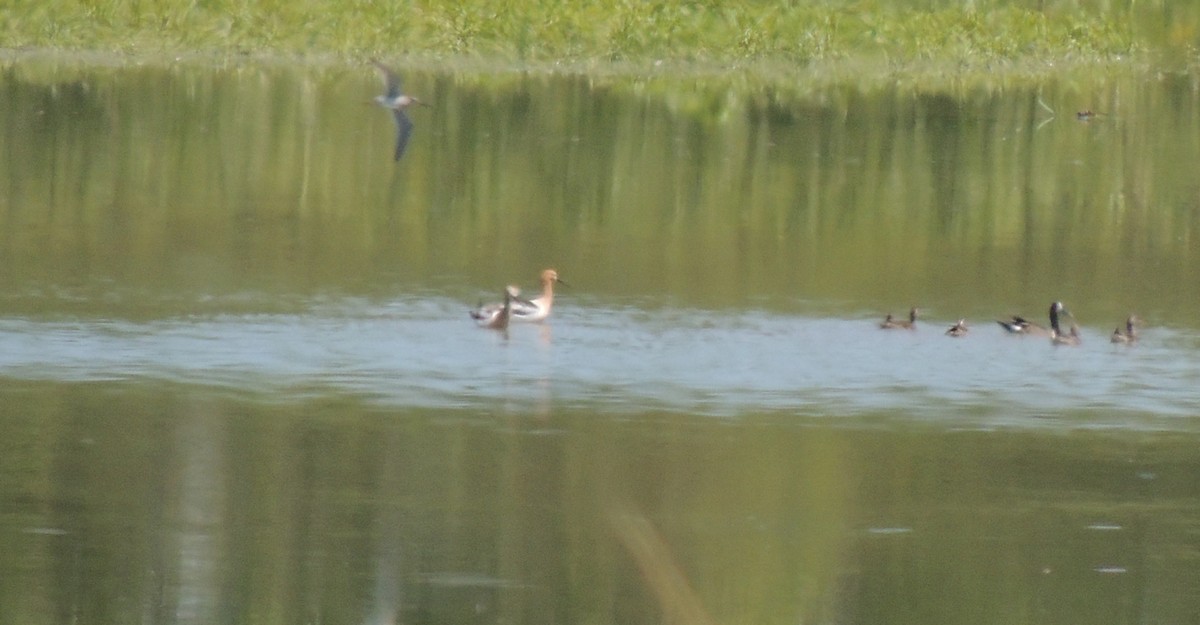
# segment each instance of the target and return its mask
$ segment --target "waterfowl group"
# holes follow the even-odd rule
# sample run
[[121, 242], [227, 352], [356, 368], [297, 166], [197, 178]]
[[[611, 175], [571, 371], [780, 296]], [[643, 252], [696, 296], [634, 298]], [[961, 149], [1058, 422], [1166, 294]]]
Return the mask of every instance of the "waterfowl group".
[[[1011, 334], [1049, 337], [1054, 345], [1076, 346], [1082, 343], [1078, 325], [1072, 313], [1059, 301], [1054, 301], [1048, 310], [1049, 328], [1044, 327], [1021, 316], [1013, 315], [1006, 319], [997, 319], [997, 323], [1007, 332]], [[1136, 342], [1138, 338], [1137, 327], [1141, 320], [1135, 315], [1131, 315], [1126, 321], [1124, 328], [1117, 327], [1111, 336], [1111, 343], [1130, 344]], [[894, 329], [899, 328], [914, 329], [918, 309], [913, 308], [908, 321], [898, 320], [889, 314], [879, 326], [884, 329]], [[945, 336], [960, 337], [967, 335], [969, 331], [964, 318], [960, 320], [945, 331]], [[1062, 330], [1063, 316], [1069, 319], [1070, 324], [1066, 331]]]
[[555, 269], [546, 269], [541, 273], [540, 278], [542, 291], [540, 296], [530, 299], [520, 297], [519, 290], [513, 285], [506, 290], [505, 302], [481, 305], [468, 313], [478, 324], [485, 327], [493, 327], [488, 324], [501, 315], [506, 316], [505, 328], [509, 319], [519, 322], [541, 322], [551, 315], [554, 297], [554, 284], [567, 284], [558, 275]]
[[[552, 311], [555, 284], [566, 284], [554, 269], [546, 269], [540, 273], [541, 295], [531, 299], [522, 298], [518, 287], [510, 285], [504, 290], [503, 302], [484, 305], [468, 312], [480, 327], [499, 330], [507, 329], [511, 321], [526, 322], [539, 322], [548, 318]], [[1082, 343], [1078, 325], [1072, 313], [1059, 301], [1054, 301], [1048, 309], [1049, 329], [1014, 314], [1007, 319], [996, 320], [1008, 334], [1048, 336], [1053, 345], [1076, 346]], [[1126, 320], [1124, 329], [1117, 327], [1110, 338], [1113, 343], [1130, 344], [1138, 339], [1137, 327], [1141, 320], [1135, 315], [1130, 315]], [[879, 325], [880, 329], [902, 329], [915, 330], [919, 309], [915, 307], [910, 310], [907, 320], [897, 319], [889, 313]], [[943, 333], [952, 337], [964, 337], [970, 332], [965, 319], [961, 318]], [[1062, 319], [1064, 315], [1071, 321], [1067, 332], [1062, 331]]]

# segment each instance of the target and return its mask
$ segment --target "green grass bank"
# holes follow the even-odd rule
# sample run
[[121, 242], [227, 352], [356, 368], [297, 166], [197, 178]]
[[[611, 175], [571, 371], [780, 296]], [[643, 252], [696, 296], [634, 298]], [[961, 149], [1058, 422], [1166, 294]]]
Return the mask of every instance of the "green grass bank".
[[768, 73], [782, 66], [871, 66], [890, 72], [933, 66], [958, 72], [1042, 72], [1048, 67], [1140, 63], [1194, 64], [1200, 27], [1200, 6], [1163, 0], [1100, 0], [948, 1], [818, 0], [813, 2], [585, 0], [463, 0], [450, 2], [359, 0], [9, 0], [0, 11], [0, 46], [12, 50], [86, 51], [147, 57], [188, 54], [408, 59], [502, 64], [511, 67], [644, 67], [656, 64], [756, 68]]

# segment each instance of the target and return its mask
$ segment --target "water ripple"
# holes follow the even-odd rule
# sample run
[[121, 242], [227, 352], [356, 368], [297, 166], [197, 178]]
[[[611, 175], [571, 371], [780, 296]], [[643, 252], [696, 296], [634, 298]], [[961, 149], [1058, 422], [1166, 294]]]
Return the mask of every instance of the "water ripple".
[[718, 416], [770, 413], [818, 416], [895, 415], [937, 423], [1015, 427], [1089, 427], [1192, 429], [1200, 367], [1195, 337], [1174, 329], [1150, 328], [1135, 347], [1110, 345], [1101, 330], [1086, 328], [1084, 346], [1058, 349], [1043, 339], [1013, 337], [984, 324], [964, 339], [950, 339], [932, 322], [916, 332], [879, 332], [871, 319], [796, 316], [749, 311], [651, 310], [596, 304], [559, 310], [551, 324], [514, 326], [505, 334], [473, 328], [460, 301], [426, 296], [380, 303], [363, 300], [325, 301], [297, 313], [192, 316], [146, 321], [103, 319], [0, 319], [0, 375], [16, 379], [93, 380], [160, 379], [286, 397], [315, 389], [359, 394], [393, 405], [543, 411], [559, 406], [593, 406], [606, 411], [668, 410]]

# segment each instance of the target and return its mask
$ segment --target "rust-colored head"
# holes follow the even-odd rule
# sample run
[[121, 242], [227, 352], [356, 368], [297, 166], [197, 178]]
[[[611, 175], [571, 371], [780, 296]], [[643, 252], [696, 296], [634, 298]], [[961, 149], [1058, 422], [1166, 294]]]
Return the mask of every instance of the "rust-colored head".
[[560, 279], [556, 270], [554, 269], [545, 269], [541, 274], [541, 280], [544, 285], [556, 282], [562, 284], [567, 284], [562, 280]]

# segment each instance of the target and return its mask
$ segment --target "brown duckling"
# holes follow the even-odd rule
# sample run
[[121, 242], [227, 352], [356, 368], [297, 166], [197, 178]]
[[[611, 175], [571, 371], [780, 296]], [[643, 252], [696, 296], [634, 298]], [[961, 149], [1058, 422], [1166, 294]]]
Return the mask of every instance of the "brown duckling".
[[880, 329], [903, 329], [916, 330], [915, 322], [918, 316], [919, 310], [915, 307], [910, 310], [908, 321], [895, 319], [893, 315], [888, 313], [884, 321], [880, 323]]
[[1124, 332], [1120, 326], [1116, 328], [1111, 336], [1111, 342], [1121, 344], [1131, 344], [1137, 341], [1138, 337], [1137, 326], [1140, 322], [1140, 318], [1135, 315], [1130, 315], [1126, 320]]
[[480, 314], [476, 311], [471, 311], [471, 315], [480, 327], [498, 330], [507, 330], [512, 314], [514, 301], [520, 300], [520, 293], [518, 287], [510, 285], [505, 288], [503, 304], [499, 308], [490, 310], [485, 314]]
[[[1051, 340], [1054, 345], [1071, 345], [1073, 346], [1081, 344], [1081, 338], [1078, 331], [1078, 327], [1074, 320], [1073, 316], [1064, 306], [1060, 301], [1056, 301], [1050, 307], [1049, 314], [1051, 329]], [[1060, 330], [1060, 321], [1059, 316], [1062, 312], [1072, 318], [1071, 326], [1069, 332], [1065, 334]]]

